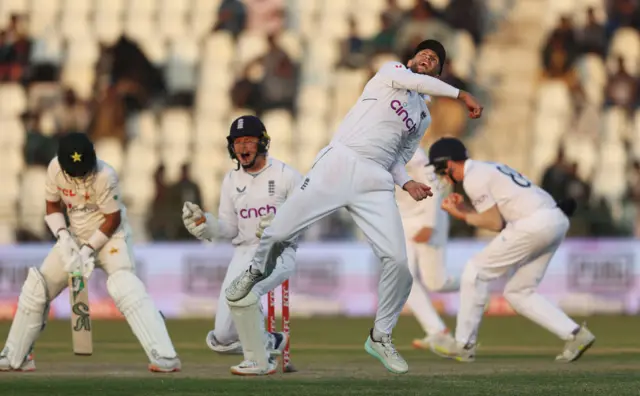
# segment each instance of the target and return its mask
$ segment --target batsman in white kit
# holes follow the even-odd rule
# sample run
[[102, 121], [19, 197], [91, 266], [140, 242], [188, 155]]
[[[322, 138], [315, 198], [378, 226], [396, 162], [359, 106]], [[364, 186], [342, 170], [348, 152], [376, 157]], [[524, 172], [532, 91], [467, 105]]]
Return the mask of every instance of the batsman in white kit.
[[[30, 268], [19, 298], [17, 310], [4, 348], [0, 354], [0, 371], [32, 371], [36, 368], [31, 352], [35, 343], [45, 326], [50, 302], [57, 297], [67, 285], [69, 273], [80, 271], [87, 280], [96, 266], [107, 272], [107, 289], [115, 304], [126, 319], [150, 360], [149, 369], [153, 372], [173, 372], [181, 370], [181, 364], [166, 328], [164, 319], [147, 293], [144, 285], [135, 274], [135, 263], [131, 248], [131, 235], [124, 206], [121, 201], [117, 174], [113, 168], [97, 158], [92, 142], [84, 133], [71, 133], [60, 139], [58, 154], [48, 165], [46, 185], [46, 223], [58, 240], [39, 269], [34, 267]], [[66, 206], [70, 223], [68, 227], [60, 205]]]
[[489, 282], [505, 275], [509, 276], [503, 294], [515, 311], [553, 333], [565, 342], [564, 350], [555, 359], [559, 362], [573, 362], [594, 344], [596, 338], [584, 325], [580, 326], [536, 290], [545, 273], [550, 261], [563, 240], [569, 227], [569, 218], [575, 210], [575, 201], [555, 202], [551, 196], [518, 172], [504, 164], [471, 160], [463, 143], [455, 138], [443, 138], [434, 143], [429, 150], [429, 160], [438, 173], [453, 183], [461, 183], [473, 206], [467, 207], [461, 194], [450, 194], [445, 200], [442, 207], [451, 215], [474, 226], [500, 232], [489, 245], [468, 262], [461, 277], [460, 303], [454, 342], [430, 345], [435, 353], [464, 362], [475, 361], [478, 330], [489, 295]]
[[[413, 340], [413, 347], [420, 349], [429, 349], [430, 342], [443, 343], [452, 337], [443, 321], [434, 307], [429, 296], [430, 292], [454, 292], [459, 290], [459, 278], [448, 275], [445, 265], [445, 248], [448, 240], [449, 222], [448, 214], [440, 208], [443, 198], [443, 193], [440, 188], [432, 188], [433, 197], [426, 200], [416, 201], [406, 192], [396, 185], [396, 197], [405, 233], [409, 269], [413, 278], [413, 285], [407, 301], [417, 320], [426, 334], [424, 338]], [[406, 166], [409, 176], [415, 180], [432, 186], [438, 181], [433, 166], [428, 165], [428, 157], [422, 148], [418, 148], [413, 156]]]
[[[200, 240], [231, 239], [235, 249], [221, 289], [215, 320], [215, 328], [207, 334], [206, 343], [213, 350], [220, 353], [244, 353], [244, 361], [230, 369], [232, 373], [238, 375], [263, 375], [276, 373], [277, 361], [270, 355], [281, 355], [288, 341], [288, 335], [282, 332], [268, 333], [264, 328], [264, 316], [261, 310], [246, 312], [243, 307], [228, 303], [224, 291], [231, 281], [244, 272], [249, 266], [258, 246], [259, 239], [265, 226], [283, 203], [299, 186], [301, 179], [300, 173], [278, 160], [268, 156], [270, 138], [261, 120], [254, 116], [242, 116], [233, 122], [227, 139], [229, 155], [238, 163], [237, 169], [229, 171], [225, 176], [222, 186], [217, 220], [211, 213], [204, 213], [201, 208], [190, 202], [185, 203], [183, 209], [183, 222], [190, 233]], [[269, 278], [257, 284], [254, 289], [258, 300], [290, 277], [294, 270], [296, 247], [294, 243], [286, 248], [278, 259], [278, 265]], [[242, 334], [243, 326], [236, 323], [251, 314], [261, 325], [261, 345], [256, 346]], [[266, 359], [266, 368], [257, 363]], [[255, 358], [263, 355], [264, 359]]]
[[459, 99], [467, 105], [471, 117], [476, 118], [481, 115], [482, 108], [471, 95], [438, 80], [446, 55], [443, 45], [434, 40], [426, 40], [418, 45], [412, 58], [406, 66], [398, 62], [386, 62], [366, 85], [361, 96], [343, 120], [329, 145], [319, 152], [311, 169], [296, 192], [281, 207], [269, 226], [265, 229], [250, 268], [233, 281], [226, 291], [227, 299], [234, 304], [251, 306], [258, 300], [253, 286], [269, 276], [277, 265], [277, 259], [300, 232], [317, 221], [341, 208], [345, 208], [366, 236], [382, 265], [379, 287], [379, 299], [374, 328], [370, 331], [365, 344], [366, 351], [381, 361], [388, 370], [395, 373], [406, 373], [409, 366], [396, 350], [390, 336], [411, 289], [412, 279], [408, 266], [403, 228], [394, 195], [394, 183], [402, 187], [416, 200], [425, 199], [432, 194], [428, 185], [412, 180], [408, 175], [404, 165], [411, 159], [430, 122], [425, 95], [442, 96]]

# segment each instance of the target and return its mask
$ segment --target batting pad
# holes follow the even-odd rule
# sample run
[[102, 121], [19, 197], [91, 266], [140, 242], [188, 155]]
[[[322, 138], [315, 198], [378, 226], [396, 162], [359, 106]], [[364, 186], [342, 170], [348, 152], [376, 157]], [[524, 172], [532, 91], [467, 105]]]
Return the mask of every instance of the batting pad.
[[268, 353], [265, 346], [266, 344], [264, 327], [264, 318], [261, 309], [261, 304], [259, 296], [252, 291], [245, 297], [235, 302], [228, 301], [228, 303], [238, 334], [243, 350], [245, 360], [256, 361], [259, 368], [268, 369]]
[[164, 320], [147, 293], [144, 285], [134, 273], [124, 270], [114, 272], [107, 280], [107, 289], [117, 307], [125, 317], [132, 330], [144, 349], [150, 361], [155, 361], [160, 358], [174, 359], [177, 355], [167, 330]]
[[31, 351], [33, 345], [46, 325], [46, 320], [48, 313], [48, 294], [46, 282], [43, 276], [38, 269], [31, 267], [28, 272], [28, 275], [23, 286], [18, 302], [17, 310], [11, 327], [3, 354], [7, 357], [12, 368], [17, 369], [21, 366], [25, 358]]

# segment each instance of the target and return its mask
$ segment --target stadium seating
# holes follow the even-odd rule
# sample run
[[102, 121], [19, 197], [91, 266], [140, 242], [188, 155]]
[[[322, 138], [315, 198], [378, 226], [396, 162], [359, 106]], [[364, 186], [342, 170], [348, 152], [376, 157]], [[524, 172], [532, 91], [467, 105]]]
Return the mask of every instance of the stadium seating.
[[[135, 40], [152, 63], [163, 71], [169, 94], [194, 93], [193, 109], [178, 109], [160, 106], [133, 116], [127, 122], [127, 136], [131, 139], [124, 148], [115, 138], [96, 141], [97, 152], [120, 172], [124, 197], [138, 239], [145, 239], [144, 222], [155, 193], [153, 175], [159, 163], [165, 165], [167, 182], [177, 181], [183, 163], [191, 163], [191, 174], [201, 187], [206, 208], [216, 210], [222, 174], [234, 166], [228, 156], [225, 139], [230, 121], [240, 115], [253, 113], [246, 109], [234, 109], [228, 93], [235, 80], [241, 76], [247, 64], [267, 51], [267, 37], [251, 30], [241, 33], [236, 42], [228, 32], [212, 31], [220, 0], [1, 0], [0, 21], [5, 21], [13, 11], [29, 15], [29, 30], [33, 43], [30, 61], [34, 64], [53, 64], [61, 67], [61, 83], [74, 89], [79, 98], [89, 100], [93, 97], [100, 43], [112, 44], [122, 32]], [[340, 55], [340, 40], [347, 36], [349, 19], [354, 18], [362, 38], [372, 38], [380, 30], [380, 15], [387, 7], [387, 0], [291, 0], [287, 2], [288, 22], [276, 41], [292, 59], [301, 64], [301, 79], [298, 89], [296, 117], [284, 109], [265, 112], [263, 119], [272, 138], [271, 154], [306, 173], [318, 152], [329, 140], [334, 130], [359, 95], [370, 74], [370, 69], [347, 70], [336, 68]], [[18, 149], [25, 143], [25, 131], [19, 120], [21, 112], [60, 96], [61, 90], [52, 83], [42, 83], [25, 90], [18, 84], [0, 84], [0, 142], [14, 149], [0, 148], [0, 163], [7, 171], [0, 181], [9, 186], [4, 192], [7, 205], [15, 204], [19, 188], [36, 188], [24, 182], [42, 176], [42, 167], [25, 166]], [[539, 88], [536, 104], [534, 156], [543, 164], [553, 157], [572, 112], [568, 89], [561, 84], [548, 83]], [[449, 57], [457, 74], [469, 82], [505, 66], [496, 57], [500, 52], [477, 45], [467, 31], [456, 30], [450, 41]], [[603, 99], [597, 94], [606, 81], [604, 63], [585, 58], [581, 80], [590, 82], [586, 89], [594, 103]], [[582, 7], [591, 0], [559, 0], [550, 2], [553, 15]], [[374, 71], [385, 61], [398, 58], [394, 55], [384, 54], [370, 60]], [[506, 2], [492, 1], [489, 6], [496, 14], [504, 13]], [[406, 11], [415, 6], [415, 0], [397, 0], [398, 5]], [[51, 131], [54, 118], [46, 111], [41, 120]], [[449, 4], [449, 0], [432, 0], [431, 5], [442, 10]], [[534, 63], [525, 56], [516, 57], [523, 69]], [[0, 227], [0, 242], [8, 240], [9, 232]], [[617, 38], [622, 47], [638, 37]], [[30, 215], [21, 210], [21, 218]]]

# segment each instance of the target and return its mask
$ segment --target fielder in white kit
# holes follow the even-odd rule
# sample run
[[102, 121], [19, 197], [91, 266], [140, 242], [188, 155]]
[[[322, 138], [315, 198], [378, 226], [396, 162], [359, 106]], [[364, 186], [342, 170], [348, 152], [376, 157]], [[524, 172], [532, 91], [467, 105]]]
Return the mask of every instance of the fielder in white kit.
[[[60, 139], [58, 154], [48, 165], [46, 185], [46, 224], [57, 238], [57, 242], [39, 269], [30, 267], [18, 301], [18, 307], [4, 348], [0, 354], [0, 371], [34, 371], [36, 366], [31, 354], [32, 348], [45, 326], [50, 302], [57, 297], [67, 284], [69, 273], [80, 267], [87, 280], [96, 266], [107, 272], [107, 289], [117, 307], [126, 319], [150, 361], [149, 370], [155, 372], [169, 372], [180, 371], [181, 364], [166, 328], [164, 320], [147, 293], [144, 285], [135, 274], [135, 262], [131, 247], [131, 232], [120, 193], [117, 174], [113, 168], [97, 158], [93, 145], [84, 133], [71, 133]], [[68, 227], [60, 205], [66, 206], [70, 223]]]
[[446, 178], [452, 183], [461, 183], [474, 208], [467, 207], [461, 194], [450, 194], [443, 203], [443, 209], [453, 216], [474, 226], [500, 232], [489, 245], [468, 262], [461, 277], [460, 305], [454, 342], [430, 345], [435, 353], [464, 362], [474, 361], [477, 342], [477, 336], [485, 306], [489, 297], [489, 282], [509, 273], [503, 295], [515, 311], [548, 330], [566, 342], [564, 349], [555, 359], [560, 362], [571, 362], [577, 360], [595, 341], [595, 337], [584, 325], [580, 326], [557, 307], [536, 291], [550, 261], [563, 240], [569, 227], [569, 218], [575, 209], [575, 201], [556, 203], [550, 195], [519, 173], [504, 164], [471, 160], [463, 143], [455, 138], [443, 138], [434, 143], [429, 150], [429, 162], [436, 167], [436, 172]]
[[[245, 345], [235, 326], [224, 292], [228, 284], [248, 268], [258, 246], [259, 238], [265, 225], [283, 203], [299, 185], [301, 180], [300, 173], [278, 160], [267, 155], [271, 140], [261, 120], [254, 116], [241, 116], [233, 122], [227, 140], [230, 157], [238, 163], [237, 169], [229, 171], [225, 176], [222, 186], [217, 220], [211, 213], [204, 213], [201, 208], [190, 202], [185, 203], [183, 209], [183, 221], [189, 232], [200, 240], [231, 239], [235, 249], [221, 289], [215, 320], [215, 328], [207, 334], [206, 342], [211, 349], [220, 353], [244, 353], [245, 358], [242, 363], [231, 368], [232, 373], [238, 375], [251, 375], [272, 374], [276, 372], [277, 360], [268, 358], [268, 369], [258, 368], [249, 344]], [[254, 291], [261, 297], [290, 277], [295, 267], [295, 244], [284, 250], [272, 275], [255, 286]], [[289, 340], [285, 333], [269, 333], [264, 330], [264, 321], [261, 320], [266, 352], [271, 355], [280, 355]]]
[[[443, 199], [443, 195], [439, 188], [432, 188], [433, 197], [427, 200], [416, 201], [406, 192], [396, 185], [396, 198], [402, 220], [405, 236], [409, 269], [413, 278], [413, 285], [410, 293], [407, 302], [425, 333], [425, 338], [413, 339], [413, 347], [421, 349], [429, 349], [430, 342], [435, 339], [435, 343], [443, 343], [448, 341], [440, 338], [452, 338], [449, 331], [434, 307], [429, 296], [429, 292], [453, 292], [459, 290], [459, 278], [448, 275], [445, 266], [445, 248], [448, 240], [449, 222], [448, 214], [440, 207]], [[428, 157], [422, 148], [418, 148], [406, 167], [409, 175], [413, 180], [432, 185], [437, 182], [437, 177], [432, 166], [428, 166]]]
[[[232, 282], [225, 292], [230, 303], [250, 309], [256, 305], [257, 296], [252, 286], [270, 275], [280, 254], [302, 230], [340, 208], [345, 208], [366, 236], [382, 265], [379, 287], [379, 303], [374, 326], [371, 330], [365, 344], [366, 351], [381, 361], [388, 370], [395, 373], [406, 373], [409, 366], [396, 350], [390, 336], [411, 289], [412, 279], [408, 266], [403, 228], [394, 195], [394, 183], [402, 187], [417, 201], [432, 195], [428, 185], [412, 180], [408, 175], [404, 165], [411, 159], [430, 121], [424, 95], [442, 96], [461, 99], [469, 109], [471, 118], [479, 118], [483, 109], [471, 95], [455, 88], [434, 77], [441, 73], [446, 56], [443, 46], [435, 40], [426, 40], [418, 45], [412, 58], [406, 66], [398, 62], [386, 62], [365, 87], [361, 96], [340, 125], [330, 144], [319, 153], [311, 169], [296, 192], [284, 203], [263, 235], [250, 268]], [[253, 337], [257, 338], [258, 331], [252, 330]], [[253, 329], [257, 326], [246, 325]]]

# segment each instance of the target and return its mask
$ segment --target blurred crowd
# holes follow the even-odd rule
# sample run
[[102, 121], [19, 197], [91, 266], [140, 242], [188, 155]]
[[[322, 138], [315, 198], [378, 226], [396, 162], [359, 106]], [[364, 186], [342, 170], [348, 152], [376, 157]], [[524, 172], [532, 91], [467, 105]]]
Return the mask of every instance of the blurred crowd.
[[[28, 35], [29, 15], [12, 14], [4, 30], [0, 31], [0, 83], [20, 83], [28, 93], [29, 107], [21, 116], [25, 131], [24, 158], [28, 166], [45, 166], [56, 154], [58, 138], [72, 131], [87, 132], [96, 143], [105, 138], [116, 138], [125, 148], [131, 138], [127, 124], [131, 116], [145, 109], [190, 108], [194, 106], [195, 90], [167, 90], [166, 71], [152, 62], [139, 43], [124, 35], [111, 44], [100, 43], [91, 94], [83, 99], [62, 81], [62, 66], [53, 62], [31, 62], [32, 38]], [[268, 48], [264, 54], [248, 62], [239, 72], [228, 93], [234, 110], [247, 109], [259, 115], [269, 110], [284, 109], [295, 115], [302, 66], [279, 45], [280, 33], [296, 24], [280, 1], [222, 0], [219, 5], [211, 33], [227, 31], [236, 39], [246, 31], [257, 31], [267, 36]], [[367, 69], [372, 76], [376, 67], [371, 60], [374, 56], [388, 54], [406, 61], [417, 43], [427, 37], [436, 38], [449, 46], [455, 29], [466, 30], [477, 45], [481, 44], [484, 28], [482, 1], [473, 0], [453, 0], [444, 9], [436, 9], [428, 1], [416, 0], [413, 8], [401, 8], [395, 0], [387, 0], [384, 10], [380, 15], [380, 31], [372, 36], [362, 36], [355, 17], [348, 20], [348, 34], [339, 44], [339, 55], [335, 69]], [[201, 203], [200, 187], [190, 175], [190, 164], [184, 163], [179, 181], [167, 184], [162, 163], [155, 172], [155, 197], [146, 224], [150, 237], [155, 240], [178, 240], [191, 238], [183, 228], [178, 214], [184, 200]], [[442, 135], [462, 135], [466, 123], [464, 110], [457, 102], [444, 99], [431, 105], [434, 113], [448, 113], [447, 117], [434, 115], [435, 122], [432, 129]], [[308, 233], [310, 239], [356, 239], [352, 224], [342, 213], [329, 218]], [[464, 89], [468, 89], [468, 82], [456, 75], [449, 62], [442, 79]], [[18, 240], [28, 241], [42, 238], [25, 230], [18, 230]]]
[[[559, 81], [566, 84], [574, 111], [565, 135], [574, 137], [567, 142], [560, 142], [556, 158], [545, 171], [540, 184], [557, 199], [574, 198], [579, 204], [570, 232], [571, 236], [616, 236], [631, 235], [640, 236], [640, 162], [634, 147], [633, 125], [628, 128], [608, 123], [607, 113], [620, 109], [629, 125], [633, 124], [640, 101], [636, 60], [632, 56], [637, 50], [629, 47], [623, 52], [613, 47], [614, 38], [620, 42], [622, 37], [629, 34], [637, 35], [640, 28], [640, 8], [635, 0], [612, 0], [604, 2], [604, 9], [586, 8], [583, 14], [569, 14], [562, 16], [557, 24], [549, 33], [541, 52], [542, 81]], [[593, 194], [594, 177], [598, 169], [613, 159], [600, 157], [593, 168], [582, 172], [578, 161], [568, 158], [564, 153], [577, 138], [587, 140], [597, 148], [613, 135], [621, 140], [626, 186], [620, 195], [621, 200], [611, 200], [602, 195]], [[585, 86], [594, 82], [598, 74], [588, 69], [587, 62], [595, 59], [605, 78], [601, 86], [595, 85], [597, 92], [593, 93]]]
[[[55, 155], [59, 137], [72, 131], [86, 132], [96, 142], [106, 138], [115, 139], [125, 148], [133, 138], [129, 125], [131, 118], [142, 111], [159, 111], [170, 108], [193, 109], [198, 88], [170, 89], [166, 69], [158, 65], [139, 42], [125, 34], [110, 43], [100, 43], [90, 95], [80, 95], [74, 88], [63, 83], [61, 65], [54, 62], [31, 62], [34, 38], [29, 36], [29, 15], [12, 14], [0, 34], [0, 83], [20, 83], [28, 93], [29, 106], [21, 117], [25, 130], [24, 159], [28, 166], [46, 166]], [[232, 111], [249, 110], [259, 115], [282, 108], [297, 116], [301, 82], [304, 77], [301, 63], [282, 44], [282, 33], [303, 28], [303, 23], [285, 2], [266, 0], [221, 0], [209, 33], [228, 32], [236, 42], [244, 32], [257, 32], [267, 37], [267, 50], [237, 70], [228, 90]], [[418, 42], [427, 37], [440, 40], [448, 47], [452, 47], [456, 31], [466, 31], [476, 48], [481, 48], [488, 28], [485, 5], [482, 0], [451, 0], [439, 8], [424, 0], [415, 0], [413, 7], [401, 8], [396, 0], [387, 0], [379, 16], [378, 31], [373, 34], [362, 34], [357, 17], [348, 17], [347, 34], [340, 41], [335, 70], [365, 70], [372, 76], [378, 65], [372, 60], [387, 55], [406, 61]], [[575, 124], [584, 127], [588, 136], [597, 136], [597, 131], [589, 131], [592, 106], [577, 74], [576, 61], [585, 54], [594, 54], [610, 63], [609, 45], [616, 32], [623, 27], [640, 28], [640, 12], [634, 0], [609, 1], [605, 19], [598, 15], [595, 9], [587, 9], [581, 25], [574, 25], [571, 14], [563, 17], [549, 35], [542, 48], [541, 61], [543, 71], [541, 81], [563, 81], [569, 89], [575, 112]], [[559, 146], [556, 161], [549, 165], [539, 183], [557, 199], [572, 197], [579, 201], [579, 209], [571, 229], [572, 236], [606, 236], [640, 234], [640, 190], [640, 163], [629, 148], [628, 185], [623, 204], [617, 211], [609, 201], [592, 194], [592, 181], [578, 170], [578, 165], [564, 154], [564, 148]], [[155, 195], [145, 225], [151, 240], [186, 240], [191, 238], [183, 228], [179, 214], [184, 200], [202, 203], [202, 185], [192, 177], [191, 163], [184, 163], [178, 181], [167, 182], [164, 164], [159, 165], [154, 176]], [[621, 56], [607, 78], [602, 107], [622, 107], [632, 114], [639, 107], [638, 81]], [[439, 99], [428, 104], [434, 120], [424, 146], [440, 136], [465, 137], [467, 122], [465, 109], [455, 100]], [[340, 212], [308, 231], [305, 238], [315, 240], [345, 240], [359, 238], [348, 216]], [[474, 91], [473, 74], [456, 69], [449, 58], [442, 79], [458, 88]], [[473, 236], [474, 229], [453, 221], [451, 236]], [[17, 237], [20, 241], [37, 240], [43, 238], [22, 230]]]

